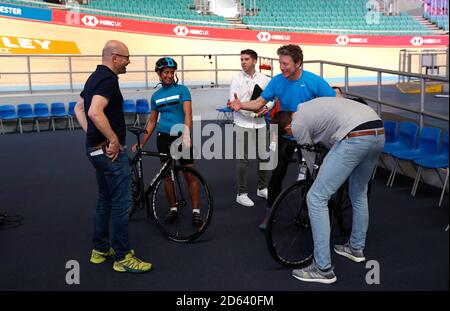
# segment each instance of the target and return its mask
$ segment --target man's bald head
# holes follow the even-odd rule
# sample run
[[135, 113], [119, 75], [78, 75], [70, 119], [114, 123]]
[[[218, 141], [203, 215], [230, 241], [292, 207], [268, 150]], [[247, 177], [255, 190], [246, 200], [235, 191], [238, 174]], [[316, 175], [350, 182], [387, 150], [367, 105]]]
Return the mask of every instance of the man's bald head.
[[129, 51], [127, 46], [123, 43], [119, 41], [115, 40], [109, 40], [105, 45], [102, 51], [102, 64], [108, 67], [117, 74], [121, 74], [126, 73], [126, 66], [130, 63], [129, 56]]
[[120, 41], [114, 40], [109, 40], [105, 45], [102, 51], [102, 54], [103, 60], [108, 59], [114, 54], [128, 55], [128, 49], [126, 45]]

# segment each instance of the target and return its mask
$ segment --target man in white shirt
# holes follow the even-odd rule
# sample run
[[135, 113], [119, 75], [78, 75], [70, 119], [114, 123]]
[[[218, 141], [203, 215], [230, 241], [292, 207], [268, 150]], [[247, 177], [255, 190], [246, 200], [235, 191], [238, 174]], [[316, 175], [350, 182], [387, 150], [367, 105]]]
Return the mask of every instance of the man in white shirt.
[[[236, 134], [237, 165], [236, 169], [237, 183], [237, 193], [236, 202], [244, 206], [253, 206], [254, 202], [248, 197], [247, 178], [247, 174], [249, 154], [257, 156], [257, 169], [258, 173], [257, 196], [267, 199], [268, 193], [267, 187], [270, 177], [270, 171], [261, 169], [261, 162], [266, 162], [270, 159], [261, 159], [258, 149], [258, 142], [267, 141], [268, 133], [266, 123], [265, 115], [273, 106], [273, 102], [269, 102], [257, 112], [245, 110], [234, 112], [234, 126]], [[271, 80], [265, 75], [256, 71], [257, 53], [252, 50], [248, 49], [241, 51], [241, 58], [240, 56], [242, 70], [232, 78], [230, 89], [230, 101], [238, 98], [242, 101], [246, 101], [257, 98]]]

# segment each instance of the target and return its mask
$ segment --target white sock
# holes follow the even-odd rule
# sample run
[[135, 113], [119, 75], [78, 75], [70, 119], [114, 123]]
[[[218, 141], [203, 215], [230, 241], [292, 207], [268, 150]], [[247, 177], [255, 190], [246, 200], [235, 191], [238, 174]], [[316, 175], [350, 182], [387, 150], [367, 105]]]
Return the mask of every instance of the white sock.
[[200, 213], [200, 209], [193, 209], [193, 213]]
[[172, 207], [171, 206], [170, 211], [177, 211], [177, 207]]

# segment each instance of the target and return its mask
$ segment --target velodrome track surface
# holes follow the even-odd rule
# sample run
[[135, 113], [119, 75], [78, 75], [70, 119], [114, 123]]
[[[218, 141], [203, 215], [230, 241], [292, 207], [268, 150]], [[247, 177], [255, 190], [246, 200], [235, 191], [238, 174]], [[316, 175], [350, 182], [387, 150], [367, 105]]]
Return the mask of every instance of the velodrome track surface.
[[[241, 50], [250, 48], [255, 50], [260, 56], [277, 58], [276, 50], [282, 43], [266, 42], [257, 43], [249, 42], [233, 42], [214, 40], [191, 39], [176, 37], [168, 37], [72, 27], [4, 18], [0, 18], [0, 27], [4, 36], [68, 41], [76, 43], [82, 55], [100, 55], [105, 42], [112, 39], [120, 40], [128, 45], [131, 55], [169, 55], [192, 54], [239, 54]], [[302, 45], [302, 41], [298, 43], [304, 51], [304, 60], [322, 60], [346, 63], [350, 62], [354, 65], [358, 65], [397, 70], [400, 48], [392, 47], [379, 47], [375, 48], [361, 47], [329, 46], [318, 46]], [[187, 60], [185, 65], [187, 69], [210, 69], [214, 68], [207, 57], [201, 56]], [[13, 62], [7, 59], [0, 63], [2, 70], [14, 72], [26, 67], [26, 63], [22, 61]], [[239, 69], [239, 60], [237, 56], [221, 58], [218, 63], [219, 68], [229, 69], [234, 68]], [[325, 76], [331, 78], [344, 76], [344, 69], [333, 66], [325, 66]], [[41, 80], [47, 83], [59, 83], [64, 77], [56, 75], [34, 76], [35, 81]], [[48, 71], [53, 65], [45, 61], [34, 61], [31, 67], [36, 71]], [[142, 70], [145, 64], [136, 58], [131, 58], [131, 63], [127, 70]], [[74, 70], [83, 71], [91, 71], [91, 62], [80, 63], [73, 63]], [[199, 80], [210, 77], [210, 73], [189, 73], [188, 78]], [[369, 75], [376, 79], [376, 74], [352, 69], [352, 75], [357, 77]], [[62, 71], [67, 70], [68, 65], [63, 58], [59, 63], [58, 69]], [[74, 77], [74, 83], [85, 81], [85, 76], [80, 74]], [[319, 65], [310, 66], [308, 70], [318, 72]], [[18, 83], [22, 83], [23, 78], [13, 76], [8, 79], [17, 79]], [[134, 76], [130, 75], [122, 78], [132, 80]], [[229, 80], [225, 73], [221, 73], [225, 80]], [[279, 73], [277, 64], [275, 73]], [[149, 64], [153, 64], [151, 59]]]
[[[380, 263], [380, 285], [367, 285], [364, 278], [369, 270], [362, 264], [357, 264], [333, 254], [332, 259], [338, 279], [337, 283], [329, 285], [303, 283], [292, 278], [289, 270], [278, 265], [268, 254], [263, 235], [257, 228], [265, 209], [265, 201], [256, 197], [256, 175], [251, 173], [249, 177], [250, 196], [255, 199], [256, 207], [244, 208], [235, 203], [234, 160], [197, 160], [196, 165], [206, 179], [214, 196], [215, 207], [212, 223], [204, 235], [193, 244], [178, 244], [163, 237], [155, 224], [151, 224], [141, 215], [130, 223], [131, 242], [138, 255], [154, 264], [154, 270], [144, 275], [121, 274], [112, 271], [112, 261], [96, 266], [89, 263], [96, 191], [94, 172], [84, 154], [84, 134], [79, 130], [73, 132], [61, 130], [54, 132], [10, 134], [0, 137], [0, 161], [1, 165], [0, 210], [9, 214], [20, 214], [26, 217], [22, 227], [0, 231], [1, 290], [173, 290], [177, 291], [196, 290], [243, 290], [266, 291], [345, 290], [448, 290], [449, 263], [448, 232], [444, 231], [448, 221], [448, 195], [445, 196], [443, 206], [437, 207], [440, 189], [420, 185], [416, 199], [409, 195], [413, 180], [399, 177], [391, 190], [385, 187], [387, 174], [380, 169], [374, 182], [370, 210], [370, 224], [366, 252], [367, 257]], [[65, 282], [67, 260], [77, 260], [80, 264], [82, 284], [68, 286]], [[286, 183], [293, 181], [297, 170], [296, 165], [291, 164]], [[145, 162], [146, 168], [155, 171], [159, 165], [157, 159]], [[134, 141], [128, 136], [128, 146]], [[156, 145], [153, 138], [149, 146]]]

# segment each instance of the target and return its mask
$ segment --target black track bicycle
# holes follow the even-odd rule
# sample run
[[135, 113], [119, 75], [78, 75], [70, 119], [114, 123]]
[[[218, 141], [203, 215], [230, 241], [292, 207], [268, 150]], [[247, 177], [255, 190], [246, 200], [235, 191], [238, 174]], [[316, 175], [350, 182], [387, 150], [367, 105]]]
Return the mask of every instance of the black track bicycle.
[[[177, 242], [189, 242], [194, 240], [204, 233], [208, 226], [211, 220], [213, 209], [213, 202], [211, 194], [206, 182], [199, 172], [191, 167], [179, 165], [175, 159], [168, 154], [143, 150], [140, 146], [140, 135], [147, 130], [137, 127], [128, 127], [128, 131], [136, 135], [137, 139], [136, 155], [129, 161], [132, 169], [132, 206], [129, 212], [130, 217], [140, 209], [146, 210], [147, 216], [153, 218], [163, 233], [170, 239]], [[145, 188], [144, 179], [143, 160], [143, 156], [158, 157], [164, 160], [160, 169], [147, 188]], [[169, 211], [174, 203], [178, 211], [178, 218], [174, 221], [168, 221], [167, 216]], [[200, 209], [201, 224], [193, 223], [192, 211], [194, 207]], [[187, 177], [192, 178], [196, 181], [197, 189], [189, 189], [187, 181]], [[173, 203], [169, 202], [167, 193], [171, 193]], [[191, 195], [195, 190], [198, 195], [197, 197]]]
[[[319, 144], [314, 145], [304, 144], [297, 147], [307, 151], [315, 153], [315, 159], [313, 170], [307, 179], [298, 181], [280, 193], [273, 205], [266, 232], [266, 241], [270, 253], [275, 260], [282, 265], [291, 268], [297, 268], [307, 266], [312, 262], [313, 256], [313, 240], [306, 200], [306, 196], [314, 181], [318, 173], [320, 167], [329, 149]], [[338, 236], [343, 240], [347, 240], [351, 233], [352, 221], [352, 211], [351, 202], [348, 195], [348, 184], [346, 181], [331, 199], [328, 204], [330, 221], [331, 228], [338, 227]]]

